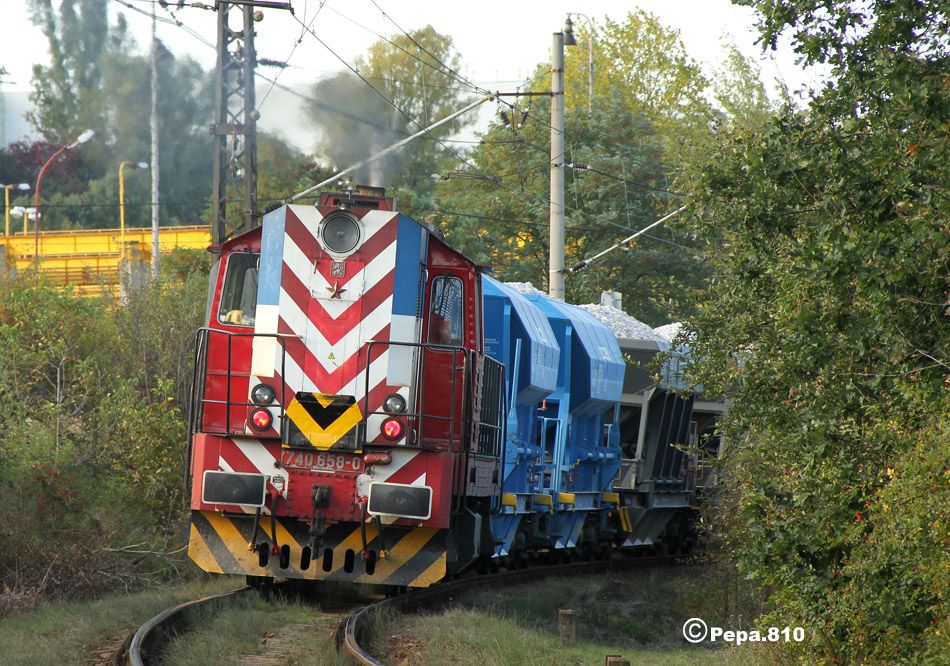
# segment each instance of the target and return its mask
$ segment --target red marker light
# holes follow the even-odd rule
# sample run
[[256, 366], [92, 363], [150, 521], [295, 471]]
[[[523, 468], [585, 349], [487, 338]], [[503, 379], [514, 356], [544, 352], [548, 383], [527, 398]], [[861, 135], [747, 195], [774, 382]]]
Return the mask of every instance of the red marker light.
[[397, 440], [402, 437], [404, 428], [402, 422], [395, 418], [391, 418], [384, 421], [381, 427], [383, 435], [388, 439], [393, 440]]
[[263, 431], [268, 429], [271, 425], [272, 421], [272, 417], [269, 411], [265, 409], [255, 409], [251, 414], [250, 418], [251, 424], [256, 430]]

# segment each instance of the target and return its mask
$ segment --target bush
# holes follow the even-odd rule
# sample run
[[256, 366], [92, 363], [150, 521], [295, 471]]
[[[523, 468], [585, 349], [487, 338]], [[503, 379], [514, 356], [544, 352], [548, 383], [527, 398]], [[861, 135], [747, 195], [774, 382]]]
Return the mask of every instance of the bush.
[[174, 572], [181, 558], [180, 527], [184, 518], [182, 490], [182, 454], [187, 434], [183, 412], [189, 388], [194, 332], [203, 317], [207, 279], [192, 268], [130, 295], [126, 302], [93, 299], [34, 285], [31, 275], [4, 281], [0, 309], [0, 426], [5, 434], [0, 449], [6, 464], [0, 470], [0, 581], [8, 598], [34, 598], [38, 591], [51, 597], [96, 594]]

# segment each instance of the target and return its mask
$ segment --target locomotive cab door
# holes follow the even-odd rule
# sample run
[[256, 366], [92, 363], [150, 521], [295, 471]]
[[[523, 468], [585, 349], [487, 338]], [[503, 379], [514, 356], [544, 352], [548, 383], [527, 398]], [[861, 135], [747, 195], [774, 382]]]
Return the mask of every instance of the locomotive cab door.
[[465, 327], [466, 293], [463, 280], [459, 276], [447, 271], [434, 271], [427, 288], [424, 340], [426, 346], [423, 351], [419, 384], [421, 421], [420, 426], [421, 444], [458, 451], [464, 438], [462, 417], [465, 394], [467, 355], [464, 350], [466, 343]]

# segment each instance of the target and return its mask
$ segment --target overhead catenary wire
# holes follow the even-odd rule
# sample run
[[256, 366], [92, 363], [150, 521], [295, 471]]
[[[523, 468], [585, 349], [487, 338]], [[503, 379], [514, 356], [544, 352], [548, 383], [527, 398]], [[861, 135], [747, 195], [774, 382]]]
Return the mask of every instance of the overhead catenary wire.
[[[437, 72], [447, 76], [452, 80], [466, 86], [476, 93], [486, 94], [488, 91], [456, 75], [454, 71], [447, 67], [437, 58], [429, 54], [436, 63], [440, 64], [443, 68], [438, 67], [434, 64], [415, 54], [393, 40], [381, 34], [344, 14], [332, 7], [328, 7], [329, 10], [345, 20], [384, 41], [421, 64]], [[417, 41], [408, 34], [403, 31], [403, 33], [408, 39], [425, 53], [430, 53], [419, 46]], [[461, 91], [461, 88], [448, 88], [446, 89]]]
[[[347, 20], [392, 44], [427, 67], [443, 73], [479, 92], [485, 92], [486, 98], [476, 101], [475, 106], [493, 98], [488, 90], [477, 85], [443, 63], [396, 23], [377, 3], [373, 2], [379, 11], [418, 48], [442, 66], [444, 70], [411, 53], [397, 44], [347, 17], [331, 7], [326, 7]], [[307, 32], [353, 73], [409, 121], [422, 128], [420, 123], [411, 117], [388, 97], [374, 86], [367, 78], [342, 58], [312, 30], [312, 19], [309, 25], [294, 14], [293, 18], [301, 25], [302, 33]], [[353, 120], [376, 128], [403, 134], [394, 128], [385, 127], [300, 93], [259, 72], [254, 72], [257, 77], [271, 84], [271, 88], [277, 87], [301, 99], [316, 104], [323, 109], [349, 117]], [[424, 128], [419, 132], [407, 137], [385, 150], [387, 154], [413, 140], [418, 139], [433, 140], [441, 145], [461, 162], [467, 165], [477, 173], [484, 172], [446, 144], [450, 142], [461, 143], [470, 143], [465, 141], [436, 137]], [[368, 162], [382, 155], [379, 154], [349, 168], [329, 179], [297, 194], [290, 200], [296, 200], [364, 165]], [[587, 170], [616, 179], [636, 187], [681, 196], [682, 194], [627, 180], [588, 166]], [[180, 21], [159, 18], [159, 21], [181, 28], [210, 48], [216, 48], [214, 44], [205, 39], [198, 33]], [[551, 202], [542, 195], [506, 185], [500, 176], [491, 177], [504, 189], [517, 194], [528, 194], [540, 200]], [[121, 4], [144, 15], [150, 16], [149, 13], [133, 6], [126, 0], [114, 0]], [[527, 112], [526, 117], [550, 128], [550, 123]], [[515, 105], [495, 96], [496, 100], [512, 109], [517, 109]], [[529, 85], [542, 76], [544, 72], [539, 73], [523, 85]], [[577, 208], [565, 205], [566, 210], [580, 212]], [[541, 148], [525, 141], [529, 147], [540, 150]], [[482, 140], [474, 143], [502, 143]], [[670, 242], [663, 239], [656, 238], [663, 242]]]
[[[277, 74], [269, 87], [258, 104], [256, 109], [259, 114], [264, 103], [267, 99], [271, 92], [277, 84], [277, 80], [283, 72], [283, 67]], [[305, 33], [302, 28], [300, 35], [295, 41], [288, 55], [283, 61], [288, 64], [302, 41]], [[319, 15], [326, 4], [327, 0], [321, 0], [321, 2], [306, 27], [312, 26], [314, 22]], [[306, 18], [306, 5], [305, 3], [304, 15]]]
[[481, 88], [454, 70], [444, 63], [421, 44], [409, 33], [405, 30], [390, 16], [385, 11], [375, 0], [369, 0], [380, 12], [389, 21], [421, 51], [425, 53], [438, 63], [454, 78], [463, 82], [472, 87], [473, 90], [482, 94], [489, 94], [488, 90]]
[[[310, 28], [306, 31], [315, 39], [347, 68], [399, 113], [411, 123], [418, 127], [422, 127], [421, 123], [413, 118], [409, 114], [373, 85], [361, 73], [338, 54]], [[455, 156], [459, 161], [464, 163], [477, 172], [482, 172], [470, 160], [464, 157], [438, 137], [426, 132], [432, 138]], [[524, 189], [519, 190], [506, 185], [501, 182], [503, 188], [514, 193], [527, 193]], [[552, 202], [541, 195], [536, 195], [532, 193], [528, 193], [551, 205]], [[489, 92], [482, 101], [486, 101], [495, 97]], [[301, 25], [305, 25], [298, 17], [293, 16]], [[566, 209], [574, 210], [566, 205]]]
[[566, 274], [572, 274], [579, 271], [613, 251], [623, 247], [639, 236], [656, 227], [686, 209], [689, 204], [684, 205], [624, 239], [591, 257], [578, 262], [569, 269], [564, 270]]

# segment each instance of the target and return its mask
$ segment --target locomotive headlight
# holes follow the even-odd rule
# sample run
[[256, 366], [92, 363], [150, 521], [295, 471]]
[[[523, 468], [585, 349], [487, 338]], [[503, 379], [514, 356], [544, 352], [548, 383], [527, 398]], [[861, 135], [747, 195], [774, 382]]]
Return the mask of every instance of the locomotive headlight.
[[425, 521], [431, 517], [432, 501], [432, 488], [428, 486], [412, 486], [404, 484], [381, 482], [372, 482], [369, 489], [368, 512], [372, 515], [387, 515]]
[[272, 418], [270, 411], [262, 408], [254, 409], [250, 416], [250, 421], [253, 428], [259, 431], [266, 431], [271, 426]]
[[274, 389], [270, 386], [266, 384], [259, 384], [251, 391], [251, 398], [254, 403], [260, 405], [264, 405], [272, 403], [276, 397]]
[[340, 254], [348, 253], [356, 247], [360, 238], [360, 227], [358, 221], [352, 214], [344, 212], [335, 212], [327, 216], [322, 223], [321, 232], [321, 239], [323, 243], [330, 251]]
[[395, 441], [402, 437], [404, 429], [403, 423], [399, 419], [393, 418], [389, 418], [384, 421], [381, 426], [381, 430], [383, 434], [387, 439]]
[[395, 393], [386, 397], [383, 404], [383, 410], [388, 413], [393, 414], [403, 413], [406, 409], [406, 400], [402, 395]]

